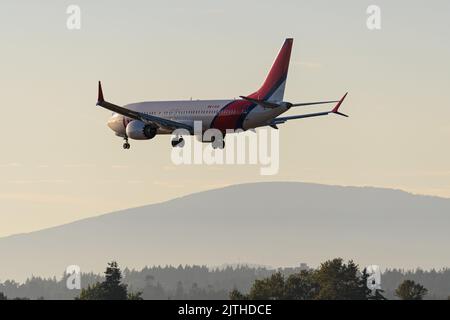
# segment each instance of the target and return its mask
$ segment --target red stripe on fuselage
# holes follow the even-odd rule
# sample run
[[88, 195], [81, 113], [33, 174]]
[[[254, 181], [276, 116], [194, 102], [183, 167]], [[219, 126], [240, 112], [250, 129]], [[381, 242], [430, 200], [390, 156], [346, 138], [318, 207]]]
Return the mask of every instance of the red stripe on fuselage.
[[213, 121], [211, 127], [220, 130], [224, 132], [227, 129], [239, 129], [237, 127], [240, 119], [243, 114], [252, 104], [251, 102], [244, 100], [237, 100], [230, 103], [221, 110], [220, 110], [218, 114]]

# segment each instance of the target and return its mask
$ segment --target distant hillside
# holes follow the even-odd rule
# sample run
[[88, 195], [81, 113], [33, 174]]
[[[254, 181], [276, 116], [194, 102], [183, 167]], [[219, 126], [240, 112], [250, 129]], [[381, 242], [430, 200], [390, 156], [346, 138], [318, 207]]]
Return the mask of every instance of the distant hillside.
[[197, 264], [218, 265], [229, 262], [247, 262], [256, 264], [279, 266], [298, 265], [301, 261], [313, 266], [327, 259], [336, 257], [351, 258], [361, 265], [377, 264], [383, 267], [412, 267], [420, 266], [424, 268], [450, 266], [450, 256], [448, 252], [450, 241], [450, 199], [413, 195], [401, 191], [386, 189], [331, 186], [301, 183], [274, 182], [238, 185], [194, 194], [162, 203], [120, 211], [32, 233], [0, 238], [0, 280], [11, 278], [21, 280], [33, 274], [42, 276], [61, 275], [67, 266], [73, 264], [79, 265], [83, 271], [101, 272], [107, 261], [114, 259], [124, 266], [141, 268], [146, 265], [185, 264]]

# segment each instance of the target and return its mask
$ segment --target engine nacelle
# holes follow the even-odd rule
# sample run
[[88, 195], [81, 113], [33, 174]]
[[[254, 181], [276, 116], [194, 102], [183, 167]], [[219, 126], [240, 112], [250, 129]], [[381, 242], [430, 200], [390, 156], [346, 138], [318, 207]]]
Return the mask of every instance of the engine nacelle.
[[157, 129], [138, 120], [133, 120], [127, 125], [126, 130], [127, 137], [131, 139], [138, 140], [146, 140], [154, 138], [157, 132]]

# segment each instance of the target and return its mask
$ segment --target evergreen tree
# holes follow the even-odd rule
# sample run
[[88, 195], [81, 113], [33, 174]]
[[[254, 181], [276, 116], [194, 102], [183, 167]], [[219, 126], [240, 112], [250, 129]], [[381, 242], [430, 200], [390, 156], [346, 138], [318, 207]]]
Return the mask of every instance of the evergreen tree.
[[247, 300], [249, 299], [247, 295], [242, 294], [240, 291], [235, 288], [229, 293], [229, 299], [232, 300]]
[[318, 293], [320, 288], [318, 283], [314, 280], [314, 273], [311, 271], [303, 270], [299, 273], [290, 275], [287, 279], [285, 283], [285, 299], [294, 300], [310, 300], [315, 298]]
[[255, 280], [255, 281], [250, 291], [249, 296], [249, 300], [275, 300], [284, 299], [285, 295], [285, 286], [284, 279], [283, 275], [279, 272], [277, 272], [270, 277], [265, 279], [259, 280]]
[[315, 271], [314, 276], [320, 289], [315, 299], [323, 300], [365, 300], [369, 298], [371, 294], [370, 290], [367, 286], [367, 281], [368, 275], [364, 272], [361, 274], [358, 269], [358, 266], [351, 260], [346, 264], [339, 258], [322, 263], [318, 270]]
[[117, 262], [113, 261], [114, 262], [108, 263], [105, 273], [105, 281], [97, 283], [82, 290], [78, 299], [83, 300], [128, 300], [126, 299], [135, 300], [142, 300], [141, 296], [142, 292], [134, 293], [128, 293], [126, 284], [121, 283], [122, 279], [121, 269], [118, 266]]
[[114, 262], [108, 263], [105, 273], [105, 280], [102, 284], [103, 289], [105, 294], [105, 299], [110, 300], [127, 300], [127, 285], [121, 283], [122, 277], [120, 268], [118, 266], [117, 262], [113, 261]]
[[176, 289], [174, 299], [177, 300], [181, 300], [185, 298], [184, 290], [183, 285], [181, 281], [178, 281], [176, 287]]
[[404, 280], [399, 286], [396, 290], [396, 296], [403, 300], [422, 300], [425, 295], [426, 295], [428, 291], [426, 288], [419, 284], [411, 280]]

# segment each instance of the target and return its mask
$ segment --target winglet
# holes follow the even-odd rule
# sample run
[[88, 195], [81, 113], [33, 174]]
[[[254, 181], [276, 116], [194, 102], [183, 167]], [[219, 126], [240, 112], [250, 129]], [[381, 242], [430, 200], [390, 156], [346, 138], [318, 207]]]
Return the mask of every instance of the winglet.
[[339, 109], [341, 105], [345, 99], [348, 94], [348, 91], [341, 99], [334, 108], [331, 112], [342, 116], [348, 117], [348, 115], [344, 114], [340, 112], [339, 113]]
[[103, 101], [104, 103], [104, 100], [102, 88], [101, 81], [99, 81], [98, 84], [98, 94], [97, 105], [100, 105]]

